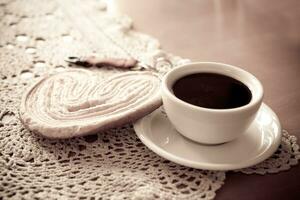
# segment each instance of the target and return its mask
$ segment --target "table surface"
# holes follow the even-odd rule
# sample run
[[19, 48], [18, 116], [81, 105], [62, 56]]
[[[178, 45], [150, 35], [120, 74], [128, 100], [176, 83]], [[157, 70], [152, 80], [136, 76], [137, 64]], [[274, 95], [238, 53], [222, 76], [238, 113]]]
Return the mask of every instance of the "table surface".
[[[272, 1], [262, 0], [229, 0], [225, 1], [217, 0], [203, 0], [199, 1], [193, 0], [186, 1], [174, 0], [154, 0], [150, 1], [144, 0], [120, 0], [114, 5], [118, 10], [128, 15], [133, 19], [135, 28], [140, 31], [158, 38], [165, 50], [179, 56], [197, 61], [214, 61], [226, 63], [238, 66], [252, 73], [260, 79], [263, 84], [265, 93], [264, 100], [278, 115], [281, 121], [283, 128], [300, 138], [300, 20], [300, 0], [276, 0]], [[256, 175], [247, 175], [236, 173], [228, 173], [225, 184], [217, 193], [216, 199], [257, 199], [300, 199], [300, 164], [288, 171], [264, 176]]]

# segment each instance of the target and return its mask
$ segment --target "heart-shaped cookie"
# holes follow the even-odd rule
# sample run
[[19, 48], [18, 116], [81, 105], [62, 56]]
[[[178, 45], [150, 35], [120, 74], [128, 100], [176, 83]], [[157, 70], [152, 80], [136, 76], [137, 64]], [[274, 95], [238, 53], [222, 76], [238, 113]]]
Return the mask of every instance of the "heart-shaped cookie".
[[23, 97], [20, 108], [20, 117], [24, 125], [31, 130], [49, 138], [68, 138], [90, 134], [106, 129], [122, 125], [136, 120], [153, 111], [161, 105], [160, 86], [160, 79], [155, 73], [149, 72], [128, 72], [112, 76], [104, 79], [87, 70], [73, 69], [45, 77], [28, 90], [28, 91]]

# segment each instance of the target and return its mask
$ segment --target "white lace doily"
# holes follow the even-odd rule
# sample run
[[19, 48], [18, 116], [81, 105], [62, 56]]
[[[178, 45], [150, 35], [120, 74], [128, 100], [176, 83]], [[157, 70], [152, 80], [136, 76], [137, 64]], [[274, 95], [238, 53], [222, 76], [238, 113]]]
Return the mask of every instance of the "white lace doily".
[[[198, 170], [181, 166], [163, 159], [146, 148], [136, 136], [131, 125], [99, 133], [91, 136], [66, 140], [48, 140], [31, 133], [23, 127], [18, 118], [18, 110], [21, 96], [26, 88], [46, 73], [63, 70], [69, 67], [64, 60], [67, 56], [90, 55], [96, 53], [100, 56], [126, 57], [133, 56], [143, 63], [154, 66], [162, 73], [177, 65], [188, 61], [159, 50], [159, 42], [151, 37], [137, 32], [132, 29], [132, 22], [128, 17], [110, 13], [104, 1], [91, 0], [82, 2], [76, 1], [18, 0], [0, 0], [0, 7], [0, 153], [0, 199], [68, 199], [96, 199], [101, 198], [106, 199], [212, 199], [215, 195], [215, 191], [221, 187], [225, 179], [225, 172]], [[246, 173], [273, 173], [288, 169], [297, 163], [300, 157], [299, 150], [295, 137], [285, 132], [279, 150], [268, 160], [256, 166], [238, 171]], [[92, 70], [102, 76], [107, 76], [123, 71], [109, 68], [98, 69], [94, 68]]]

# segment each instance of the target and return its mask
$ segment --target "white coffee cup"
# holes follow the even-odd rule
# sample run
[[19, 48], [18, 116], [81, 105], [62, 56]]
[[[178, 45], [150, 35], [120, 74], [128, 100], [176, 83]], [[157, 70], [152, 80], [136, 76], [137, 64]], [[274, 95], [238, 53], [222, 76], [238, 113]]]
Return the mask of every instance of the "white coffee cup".
[[[218, 144], [232, 141], [244, 133], [255, 118], [257, 112], [261, 105], [263, 97], [263, 87], [259, 80], [254, 76], [248, 72], [237, 67], [221, 63], [207, 62], [197, 62], [195, 63], [185, 64], [175, 68], [168, 72], [164, 77], [162, 83], [162, 99], [164, 108], [169, 119], [178, 132], [190, 139], [197, 142], [205, 144]], [[228, 109], [214, 109], [201, 107], [190, 104], [176, 97], [173, 92], [172, 89], [173, 84], [179, 79], [187, 75], [201, 72], [222, 74], [233, 78], [242, 82], [250, 89], [252, 96], [251, 101], [247, 104], [240, 107]]]

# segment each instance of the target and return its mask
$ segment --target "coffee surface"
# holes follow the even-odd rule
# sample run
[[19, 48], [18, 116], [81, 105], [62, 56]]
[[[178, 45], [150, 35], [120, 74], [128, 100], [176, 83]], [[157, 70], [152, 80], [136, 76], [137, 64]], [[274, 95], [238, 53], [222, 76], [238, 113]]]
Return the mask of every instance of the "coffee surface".
[[226, 109], [235, 108], [243, 106], [247, 104], [251, 101], [252, 95], [250, 89], [246, 85], [239, 81], [235, 79], [228, 76], [223, 75], [214, 73], [196, 73], [189, 75], [185, 76], [177, 80], [174, 84], [172, 88], [174, 93], [176, 97], [186, 102], [200, 107], [218, 109]]

